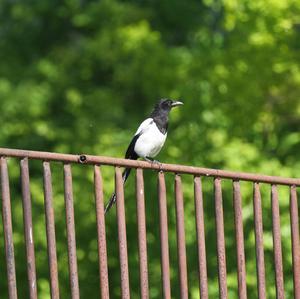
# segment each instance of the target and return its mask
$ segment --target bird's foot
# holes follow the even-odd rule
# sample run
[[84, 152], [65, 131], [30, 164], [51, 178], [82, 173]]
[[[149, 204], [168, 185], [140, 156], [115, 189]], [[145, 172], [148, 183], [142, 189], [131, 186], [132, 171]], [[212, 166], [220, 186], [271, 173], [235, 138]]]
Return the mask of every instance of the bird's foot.
[[152, 158], [148, 157], [144, 157], [145, 160], [153, 164], [155, 164], [159, 165], [160, 169], [162, 165], [162, 163], [157, 160], [155, 160]]
[[148, 161], [146, 162], [155, 163], [161, 163], [159, 161], [152, 159], [154, 158], [148, 157], [144, 157], [144, 160]]

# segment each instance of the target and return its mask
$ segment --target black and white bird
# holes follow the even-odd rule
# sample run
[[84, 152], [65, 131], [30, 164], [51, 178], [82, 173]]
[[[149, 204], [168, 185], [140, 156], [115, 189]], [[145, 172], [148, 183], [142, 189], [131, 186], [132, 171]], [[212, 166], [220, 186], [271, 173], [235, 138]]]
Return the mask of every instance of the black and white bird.
[[[125, 159], [130, 159], [135, 160], [139, 158], [142, 158], [150, 162], [157, 162], [153, 158], [157, 156], [164, 144], [167, 136], [168, 126], [168, 118], [170, 110], [175, 107], [184, 104], [181, 102], [168, 99], [162, 99], [155, 105], [154, 109], [150, 115], [150, 117], [143, 121], [137, 130], [132, 140], [129, 145], [125, 155]], [[105, 208], [105, 214], [109, 210], [116, 201], [116, 194], [114, 193], [111, 197], [108, 203]], [[123, 183], [125, 183], [131, 171], [131, 168], [126, 168], [123, 173]]]

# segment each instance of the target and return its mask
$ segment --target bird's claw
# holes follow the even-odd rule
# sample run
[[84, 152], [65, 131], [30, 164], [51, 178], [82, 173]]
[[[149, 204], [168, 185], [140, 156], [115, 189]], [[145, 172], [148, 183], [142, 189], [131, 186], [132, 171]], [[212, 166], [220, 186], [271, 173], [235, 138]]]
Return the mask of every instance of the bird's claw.
[[153, 164], [155, 164], [159, 166], [159, 170], [162, 170], [162, 163], [156, 160], [153, 160]]
[[151, 159], [147, 157], [144, 158], [144, 159], [153, 165], [154, 164], [158, 165], [159, 166], [159, 170], [163, 169], [162, 168], [162, 163], [157, 160]]

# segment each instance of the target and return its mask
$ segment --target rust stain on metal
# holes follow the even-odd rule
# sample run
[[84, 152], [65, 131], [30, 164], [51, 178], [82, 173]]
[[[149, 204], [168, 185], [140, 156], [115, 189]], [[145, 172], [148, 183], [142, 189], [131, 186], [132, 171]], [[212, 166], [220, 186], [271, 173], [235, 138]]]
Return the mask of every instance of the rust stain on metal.
[[205, 168], [173, 164], [151, 163], [144, 161], [138, 161], [127, 159], [115, 158], [102, 156], [82, 155], [76, 155], [46, 152], [22, 150], [14, 149], [0, 148], [0, 156], [7, 156], [24, 158], [25, 157], [32, 159], [51, 161], [58, 161], [66, 163], [82, 163], [81, 159], [84, 159], [84, 164], [120, 166], [125, 167], [137, 168], [154, 169], [160, 171], [179, 173], [183, 173], [195, 175], [202, 175], [210, 177], [215, 177], [256, 182], [260, 182], [287, 185], [293, 185], [300, 186], [300, 179], [292, 178], [287, 178], [275, 176], [271, 176], [259, 174], [239, 172]]
[[64, 184], [65, 202], [66, 222], [68, 249], [69, 274], [71, 293], [72, 299], [78, 299], [80, 298], [78, 278], [77, 260], [76, 251], [75, 225], [74, 216], [73, 190], [72, 183], [72, 177], [71, 166], [68, 164], [64, 164]]
[[180, 174], [190, 174], [194, 176], [195, 215], [197, 235], [199, 273], [199, 284], [201, 299], [208, 299], [208, 286], [202, 187], [200, 176], [214, 177], [215, 218], [216, 223], [219, 294], [221, 299], [228, 298], [223, 208], [221, 179], [233, 179], [233, 195], [236, 247], [237, 251], [237, 273], [239, 298], [246, 299], [247, 295], [244, 238], [240, 181], [250, 181], [254, 183], [253, 201], [255, 236], [258, 299], [266, 299], [263, 229], [261, 198], [259, 183], [272, 184], [271, 192], [274, 257], [277, 298], [284, 299], [284, 287], [280, 224], [280, 215], [277, 185], [290, 185], [290, 210], [294, 289], [294, 298], [300, 299], [300, 251], [298, 207], [296, 187], [300, 185], [300, 178], [287, 178], [250, 173], [229, 171], [171, 164], [159, 164], [100, 156], [83, 155], [74, 155], [0, 148], [0, 162], [2, 207], [9, 299], [17, 299], [17, 291], [11, 214], [9, 181], [6, 157], [20, 157], [23, 212], [29, 293], [30, 299], [37, 299], [37, 293], [34, 244], [31, 206], [30, 183], [28, 159], [43, 160], [43, 170], [47, 243], [49, 265], [51, 298], [59, 299], [59, 288], [55, 233], [55, 226], [50, 161], [59, 161], [64, 163], [64, 176], [66, 224], [68, 243], [69, 273], [72, 299], [79, 299], [80, 295], [79, 290], [76, 248], [74, 210], [71, 163], [94, 165], [94, 180], [98, 244], [100, 283], [100, 294], [102, 299], [109, 299], [109, 283], [103, 196], [103, 184], [99, 165], [115, 166], [115, 179], [117, 202], [117, 217], [122, 299], [130, 299], [130, 292], [123, 179], [120, 167], [136, 168], [136, 196], [140, 281], [140, 295], [142, 299], [149, 299], [149, 292], [145, 200], [143, 169], [158, 170], [158, 190], [162, 291], [164, 299], [171, 299], [170, 268], [169, 253], [167, 199], [164, 172], [176, 173], [175, 182], [176, 225], [180, 293], [181, 298], [188, 298], [188, 279], [184, 219], [184, 209], [182, 185]]
[[194, 177], [194, 186], [195, 208], [195, 214], [197, 235], [198, 253], [199, 275], [199, 284], [201, 299], [208, 299], [208, 294], [207, 273], [206, 254], [205, 235], [204, 220], [203, 203], [202, 186], [200, 177]]
[[293, 268], [294, 294], [294, 298], [296, 299], [300, 299], [300, 251], [299, 228], [299, 221], [297, 195], [297, 191], [295, 186], [290, 187], [290, 211], [291, 233], [292, 248], [293, 264]]
[[136, 174], [136, 194], [137, 198], [136, 204], [137, 212], [138, 234], [139, 255], [140, 265], [140, 295], [142, 299], [149, 299], [149, 290], [148, 273], [147, 250], [146, 227], [145, 203], [144, 188], [143, 169], [137, 169]]
[[11, 214], [10, 191], [8, 170], [6, 158], [2, 157], [0, 159], [1, 184], [2, 206], [2, 214], [4, 234], [6, 261], [7, 273], [8, 287], [9, 299], [17, 299], [17, 285], [16, 281], [15, 260], [14, 253], [13, 234]]
[[277, 186], [273, 184], [271, 188], [271, 195], [272, 213], [273, 235], [274, 260], [275, 267], [276, 289], [277, 298], [279, 299], [283, 299], [285, 298], [284, 291], [284, 281], [283, 274], [282, 255], [281, 240], [280, 227], [280, 214], [278, 198]]
[[43, 165], [44, 192], [44, 201], [46, 221], [47, 246], [48, 252], [48, 259], [50, 275], [50, 281], [51, 299], [59, 299], [59, 289], [58, 274], [57, 259], [56, 248], [55, 225], [54, 212], [52, 200], [53, 200], [52, 183], [52, 178], [50, 166], [50, 162], [44, 162]]
[[180, 289], [181, 299], [188, 299], [188, 284], [187, 269], [186, 252], [185, 239], [184, 216], [183, 193], [182, 188], [181, 177], [177, 174], [175, 177], [175, 192], [176, 214], [176, 219], [177, 241], [178, 260], [179, 264], [179, 277]]
[[236, 239], [237, 255], [237, 266], [239, 297], [241, 299], [247, 299], [246, 274], [245, 260], [244, 241], [243, 224], [242, 209], [240, 185], [239, 181], [233, 181], [233, 200], [234, 204], [235, 224]]
[[128, 266], [127, 240], [126, 231], [125, 205], [124, 204], [124, 192], [122, 175], [120, 167], [115, 167], [115, 176], [116, 194], [117, 216], [118, 229], [119, 247], [120, 266], [121, 278], [121, 291], [122, 299], [129, 299], [130, 297], [129, 275]]
[[227, 282], [226, 259], [225, 246], [224, 227], [223, 206], [222, 199], [222, 195], [221, 178], [215, 178], [214, 182], [215, 204], [215, 219], [216, 223], [217, 243], [218, 268], [219, 278], [219, 293], [220, 299], [224, 299], [228, 298], [227, 289]]
[[34, 244], [32, 232], [32, 214], [31, 201], [30, 188], [29, 173], [28, 158], [22, 159], [20, 164], [21, 170], [21, 177], [22, 197], [23, 209], [24, 229], [26, 250], [27, 264], [28, 281], [29, 289], [29, 293], [30, 299], [37, 299], [36, 273]]
[[266, 299], [265, 278], [265, 269], [264, 256], [263, 233], [262, 211], [261, 204], [261, 197], [259, 183], [255, 183], [254, 186], [253, 204], [254, 214], [255, 235], [256, 249], [256, 259], [257, 275], [258, 299]]
[[167, 207], [166, 190], [164, 174], [161, 170], [158, 174], [158, 191], [159, 209], [160, 231], [161, 258], [162, 285], [163, 289], [163, 299], [171, 299], [170, 275], [169, 255], [168, 232], [168, 226]]
[[107, 253], [106, 238], [105, 219], [104, 214], [103, 191], [103, 183], [100, 168], [97, 164], [94, 168], [94, 180], [95, 192], [96, 214], [97, 225], [98, 241], [98, 252], [99, 260], [100, 282], [100, 291], [102, 299], [109, 299], [109, 287], [108, 276]]

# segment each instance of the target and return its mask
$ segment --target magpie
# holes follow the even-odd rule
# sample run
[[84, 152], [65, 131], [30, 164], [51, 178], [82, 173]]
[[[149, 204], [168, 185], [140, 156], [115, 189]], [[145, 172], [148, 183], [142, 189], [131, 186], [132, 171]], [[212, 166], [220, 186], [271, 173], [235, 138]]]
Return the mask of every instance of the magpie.
[[[155, 106], [152, 112], [149, 117], [141, 123], [136, 132], [129, 145], [125, 155], [125, 159], [137, 160], [138, 158], [142, 158], [150, 162], [157, 162], [153, 158], [159, 153], [163, 146], [165, 142], [167, 136], [168, 126], [168, 115], [172, 108], [183, 104], [182, 102], [169, 99], [161, 99]], [[114, 192], [105, 208], [105, 213], [107, 213], [112, 206], [116, 201], [116, 195]], [[130, 168], [126, 168], [122, 175], [124, 185], [132, 169]]]

